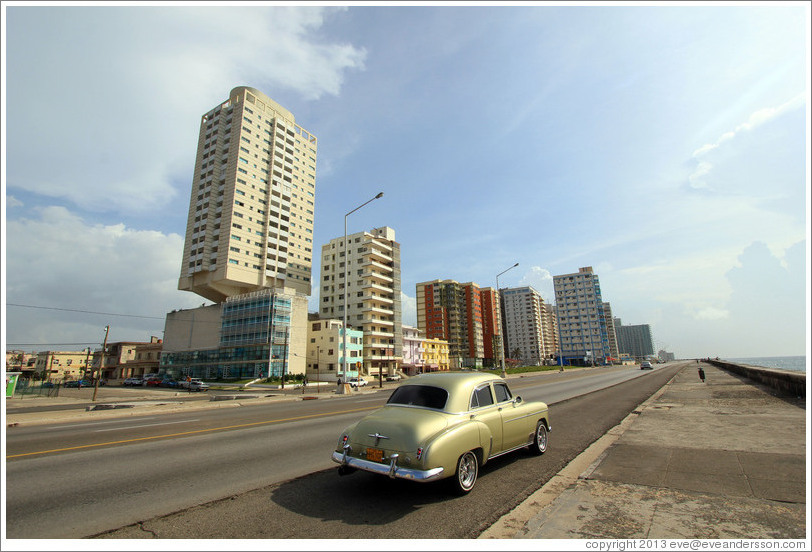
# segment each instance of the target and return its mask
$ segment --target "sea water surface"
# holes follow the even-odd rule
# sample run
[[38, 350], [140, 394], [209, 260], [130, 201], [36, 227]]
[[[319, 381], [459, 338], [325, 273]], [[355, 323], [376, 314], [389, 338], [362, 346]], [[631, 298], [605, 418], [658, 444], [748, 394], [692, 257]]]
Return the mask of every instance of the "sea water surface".
[[728, 358], [724, 360], [735, 363], [777, 369], [802, 372], [806, 372], [806, 356], [789, 356], [785, 357], [761, 357], [739, 358]]

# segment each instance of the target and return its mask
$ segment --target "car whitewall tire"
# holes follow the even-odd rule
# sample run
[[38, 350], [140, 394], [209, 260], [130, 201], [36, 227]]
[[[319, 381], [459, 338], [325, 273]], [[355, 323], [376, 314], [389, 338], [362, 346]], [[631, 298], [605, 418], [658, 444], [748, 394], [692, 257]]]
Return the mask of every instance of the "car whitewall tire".
[[548, 432], [544, 420], [538, 421], [534, 436], [533, 443], [531, 446], [531, 451], [535, 454], [540, 455], [546, 452], [548, 443]]
[[458, 494], [463, 495], [471, 491], [477, 481], [479, 462], [477, 456], [473, 451], [468, 451], [458, 459], [456, 472], [453, 479], [454, 489]]

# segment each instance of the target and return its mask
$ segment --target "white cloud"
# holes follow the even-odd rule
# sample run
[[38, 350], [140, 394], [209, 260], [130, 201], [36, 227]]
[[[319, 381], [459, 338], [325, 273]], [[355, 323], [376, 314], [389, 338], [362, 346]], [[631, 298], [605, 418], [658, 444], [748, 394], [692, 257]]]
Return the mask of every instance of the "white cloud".
[[555, 303], [553, 277], [549, 270], [537, 266], [533, 266], [524, 274], [519, 282], [519, 286], [530, 286], [540, 293], [546, 302], [551, 304]]
[[10, 190], [22, 189], [53, 198], [60, 198], [88, 209], [132, 213], [149, 212], [173, 199], [178, 182], [189, 182], [195, 151], [188, 145], [196, 142], [200, 115], [226, 97], [233, 86], [250, 85], [277, 96], [285, 89], [308, 101], [339, 93], [346, 70], [362, 70], [366, 52], [351, 45], [320, 40], [318, 32], [332, 8], [247, 8], [194, 6], [162, 8], [9, 8], [7, 56], [8, 136], [7, 184]]
[[85, 342], [99, 338], [99, 328], [111, 324], [111, 340], [148, 340], [151, 335], [161, 336], [164, 325], [163, 316], [172, 309], [198, 306], [205, 301], [192, 293], [177, 291], [182, 255], [182, 237], [176, 234], [165, 235], [154, 231], [135, 231], [123, 225], [90, 225], [61, 206], [35, 210], [31, 217], [7, 221], [6, 292], [7, 303], [128, 315], [146, 318], [116, 317], [9, 306], [6, 312], [6, 340], [10, 343], [41, 343]]
[[6, 201], [5, 203], [7, 208], [10, 208], [21, 207], [25, 204], [13, 196], [9, 195], [6, 196]]
[[715, 142], [704, 145], [694, 151], [692, 157], [697, 163], [697, 167], [689, 177], [689, 185], [694, 189], [708, 188], [705, 178], [710, 174], [714, 167], [711, 162], [701, 159], [727, 142], [731, 141], [739, 134], [743, 132], [749, 132], [775, 119], [788, 111], [802, 107], [806, 102], [806, 94], [799, 94], [777, 107], [769, 107], [758, 110], [751, 114], [747, 121], [738, 125], [734, 130], [723, 133]]
[[704, 307], [696, 311], [689, 313], [695, 320], [721, 320], [729, 317], [729, 312], [726, 310], [713, 307]]

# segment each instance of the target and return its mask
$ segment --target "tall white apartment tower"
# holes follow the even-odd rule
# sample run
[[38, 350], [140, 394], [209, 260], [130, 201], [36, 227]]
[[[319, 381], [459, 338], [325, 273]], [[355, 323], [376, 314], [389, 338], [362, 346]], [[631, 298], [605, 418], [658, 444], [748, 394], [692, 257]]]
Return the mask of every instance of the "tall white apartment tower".
[[401, 299], [400, 244], [395, 241], [395, 231], [387, 226], [347, 236], [347, 254], [348, 260], [347, 289], [344, 284], [345, 275], [344, 236], [334, 239], [322, 247], [320, 290], [320, 314], [322, 318], [344, 319], [345, 291], [347, 295], [347, 322], [349, 329], [363, 330], [363, 359], [361, 373], [373, 376], [394, 374], [402, 358], [403, 337]]
[[543, 299], [539, 292], [530, 286], [500, 290], [503, 323], [505, 330], [507, 348], [505, 352], [506, 356], [539, 365], [545, 358], [546, 340], [542, 318], [543, 314]]
[[554, 276], [554, 285], [558, 318], [558, 326], [560, 339], [559, 348], [565, 364], [605, 364], [611, 353], [604, 308], [598, 276], [593, 273], [592, 267], [583, 267], [577, 273]]
[[256, 89], [242, 86], [232, 89], [228, 98], [202, 116], [188, 216], [182, 266], [178, 289], [191, 291], [218, 304], [229, 297], [269, 288], [284, 288], [310, 296], [311, 284], [317, 138], [296, 124], [293, 114]]

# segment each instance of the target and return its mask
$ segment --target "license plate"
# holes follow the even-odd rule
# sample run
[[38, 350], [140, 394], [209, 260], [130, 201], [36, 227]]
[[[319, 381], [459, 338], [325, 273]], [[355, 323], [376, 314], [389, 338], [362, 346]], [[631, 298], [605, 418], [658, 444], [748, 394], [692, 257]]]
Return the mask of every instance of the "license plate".
[[366, 456], [368, 460], [376, 462], [383, 462], [383, 450], [379, 449], [371, 448], [366, 448]]

